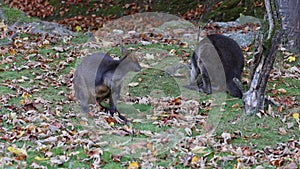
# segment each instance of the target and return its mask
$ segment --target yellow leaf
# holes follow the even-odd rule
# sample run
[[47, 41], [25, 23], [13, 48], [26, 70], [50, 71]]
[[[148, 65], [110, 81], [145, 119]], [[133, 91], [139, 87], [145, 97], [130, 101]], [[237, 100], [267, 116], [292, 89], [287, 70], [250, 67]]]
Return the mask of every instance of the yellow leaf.
[[20, 131], [17, 136], [17, 138], [19, 138], [23, 136], [24, 132], [25, 131]]
[[31, 95], [26, 92], [25, 91], [22, 95], [23, 98], [26, 99], [29, 97], [33, 97]]
[[46, 39], [42, 42], [42, 44], [37, 45], [41, 48], [44, 48], [49, 46], [50, 45], [50, 41]]
[[109, 124], [112, 128], [114, 126], [114, 122], [110, 122]]
[[197, 156], [193, 156], [192, 161], [191, 159], [191, 164], [197, 164], [199, 162], [200, 158]]
[[9, 48], [8, 51], [9, 55], [12, 55], [13, 56], [17, 54], [17, 51], [14, 49]]
[[297, 120], [299, 119], [299, 113], [293, 113], [293, 117]]
[[235, 104], [230, 107], [235, 108], [237, 108], [235, 109], [239, 108], [239, 104], [237, 103]]
[[56, 114], [56, 116], [60, 116], [60, 112], [61, 113], [59, 110], [55, 110]]
[[72, 131], [71, 132], [72, 136], [73, 135], [77, 134], [77, 132], [78, 131], [74, 130]]
[[156, 151], [155, 150], [154, 147], [152, 143], [148, 143], [147, 146], [148, 149], [152, 152]]
[[135, 162], [130, 162], [129, 165], [130, 166], [126, 169], [138, 169], [140, 166], [138, 162], [134, 161]]
[[0, 30], [4, 31], [4, 32], [8, 30], [8, 26], [5, 24], [3, 20], [1, 20], [0, 23]]
[[75, 29], [77, 32], [81, 31], [82, 30], [81, 26], [76, 26]]
[[294, 56], [289, 56], [288, 59], [289, 62], [295, 62], [296, 61], [296, 57]]
[[25, 103], [25, 100], [21, 99], [23, 100], [20, 101], [21, 105], [25, 105], [26, 101]]
[[171, 49], [169, 53], [169, 54], [174, 55], [176, 54], [176, 50], [175, 49]]
[[42, 161], [49, 160], [49, 158], [45, 158], [37, 156], [36, 155], [35, 160]]
[[23, 155], [27, 156], [27, 154], [26, 150], [18, 148], [15, 148], [11, 146], [10, 146], [6, 149], [9, 151], [19, 156], [19, 155]]

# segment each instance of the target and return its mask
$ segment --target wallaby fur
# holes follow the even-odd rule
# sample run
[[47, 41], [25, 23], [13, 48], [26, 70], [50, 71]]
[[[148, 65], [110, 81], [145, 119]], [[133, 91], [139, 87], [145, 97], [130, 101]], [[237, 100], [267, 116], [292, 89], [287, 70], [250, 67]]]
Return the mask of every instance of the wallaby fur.
[[[228, 91], [230, 95], [240, 98], [242, 97], [242, 93], [236, 85], [233, 80], [234, 77], [240, 80], [244, 65], [244, 58], [243, 53], [241, 49], [237, 43], [232, 39], [223, 35], [217, 34], [213, 34], [207, 36], [199, 42], [198, 46], [193, 54], [191, 61], [191, 76], [190, 85], [186, 86], [185, 87], [203, 92], [209, 94], [213, 91]], [[198, 76], [201, 72], [202, 81]]]
[[98, 103], [100, 106], [103, 99], [109, 98], [110, 110], [111, 115], [117, 111], [116, 106], [116, 102], [120, 95], [121, 85], [123, 79], [129, 71], [140, 71], [141, 67], [138, 62], [138, 61], [133, 55], [129, 55], [126, 49], [122, 48], [122, 53], [123, 57], [119, 60], [115, 60], [107, 54], [101, 53], [96, 53], [89, 56], [85, 57], [77, 68], [74, 77], [73, 82], [75, 93], [75, 97], [80, 101], [80, 105], [81, 111], [85, 113], [89, 112], [89, 104], [94, 104]]

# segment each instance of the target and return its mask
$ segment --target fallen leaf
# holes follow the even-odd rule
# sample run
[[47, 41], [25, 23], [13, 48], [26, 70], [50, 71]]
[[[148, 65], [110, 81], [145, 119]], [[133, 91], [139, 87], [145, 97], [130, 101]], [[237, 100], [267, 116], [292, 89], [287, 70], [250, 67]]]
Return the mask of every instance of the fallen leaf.
[[115, 123], [114, 122], [110, 122], [109, 125], [109, 126], [113, 127]]
[[122, 156], [120, 155], [118, 155], [112, 154], [110, 158], [115, 162], [120, 163], [121, 161]]
[[76, 32], [82, 31], [82, 27], [77, 25], [75, 28]]
[[9, 151], [19, 156], [19, 155], [23, 155], [27, 156], [27, 154], [26, 150], [18, 148], [15, 148], [11, 146], [10, 146], [6, 149]]
[[144, 58], [148, 60], [151, 60], [155, 59], [153, 54], [146, 53], [146, 54]]
[[244, 166], [241, 159], [239, 159], [241, 158], [237, 159], [238, 165], [237, 163], [236, 169], [240, 169], [244, 168]]
[[237, 103], [231, 106], [233, 108], [239, 108], [239, 104]]
[[138, 162], [134, 161], [135, 162], [130, 162], [128, 168], [126, 169], [139, 169], [140, 166]]
[[8, 49], [9, 56], [10, 55], [12, 55], [13, 56], [17, 54], [17, 51], [14, 49], [10, 49], [12, 48]]
[[186, 127], [185, 130], [186, 134], [189, 136], [193, 135], [192, 134], [192, 130], [190, 128]]
[[293, 113], [293, 118], [297, 120], [299, 119], [299, 113]]
[[153, 136], [153, 132], [148, 130], [144, 130], [140, 131], [140, 133], [145, 135], [149, 137]]
[[48, 159], [50, 158], [44, 158], [37, 156], [36, 155], [34, 159], [40, 161], [50, 160]]
[[280, 127], [279, 129], [279, 133], [280, 135], [284, 135], [288, 133], [287, 132], [284, 127]]
[[193, 156], [191, 162], [191, 164], [197, 164], [199, 162], [200, 158], [201, 157], [195, 156]]
[[274, 160], [268, 163], [272, 165], [278, 167], [285, 165], [284, 164], [284, 160]]
[[294, 62], [296, 61], [296, 57], [294, 56], [289, 56], [288, 58], [288, 62], [291, 62], [289, 63]]
[[181, 103], [181, 99], [182, 98], [179, 97], [175, 98], [173, 101], [172, 99], [172, 103], [174, 103], [176, 105], [180, 105]]
[[19, 138], [23, 136], [24, 132], [25, 131], [20, 131], [17, 136], [17, 138]]
[[279, 91], [278, 92], [282, 94], [286, 94], [287, 93], [286, 89], [281, 88], [277, 90]]
[[182, 48], [188, 48], [188, 43], [187, 42], [183, 42], [178, 45]]
[[202, 153], [206, 153], [206, 151], [207, 147], [201, 146], [197, 146], [193, 148], [190, 150], [194, 153], [198, 153], [196, 154]]
[[229, 133], [224, 133], [226, 132], [222, 133], [221, 137], [224, 139], [224, 143], [227, 144], [231, 141], [231, 134]]
[[287, 122], [287, 128], [289, 129], [293, 127], [294, 125], [294, 123], [293, 122], [289, 122], [288, 124]]
[[132, 82], [127, 85], [130, 87], [135, 87], [139, 85], [139, 83], [137, 82]]
[[175, 49], [171, 49], [169, 52], [170, 55], [175, 55], [176, 54], [176, 50]]

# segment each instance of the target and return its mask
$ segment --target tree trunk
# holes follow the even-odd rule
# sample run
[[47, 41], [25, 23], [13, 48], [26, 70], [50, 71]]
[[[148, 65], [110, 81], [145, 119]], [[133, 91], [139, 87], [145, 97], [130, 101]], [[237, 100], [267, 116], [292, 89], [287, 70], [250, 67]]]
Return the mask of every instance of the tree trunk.
[[245, 109], [246, 114], [251, 115], [257, 113], [261, 108], [262, 110], [264, 106], [265, 94], [266, 88], [270, 73], [273, 67], [273, 64], [275, 60], [278, 47], [280, 43], [281, 37], [281, 32], [280, 21], [278, 11], [278, 5], [277, 0], [265, 0], [265, 5], [267, 13], [267, 22], [269, 23], [268, 27], [267, 33], [259, 34], [256, 40], [255, 47], [254, 59], [251, 66], [251, 72], [250, 76], [251, 80], [250, 87], [248, 91], [244, 93], [243, 98]]
[[299, 55], [300, 53], [300, 0], [280, 0], [280, 12], [282, 16], [282, 26], [286, 40], [286, 45], [288, 49], [294, 52], [298, 52]]

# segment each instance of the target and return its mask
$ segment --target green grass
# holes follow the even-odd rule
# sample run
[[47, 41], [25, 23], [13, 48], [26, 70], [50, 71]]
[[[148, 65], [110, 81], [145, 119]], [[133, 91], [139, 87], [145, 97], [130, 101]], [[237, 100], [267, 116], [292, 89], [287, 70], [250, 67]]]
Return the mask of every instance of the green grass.
[[[192, 52], [188, 49], [182, 49], [177, 45], [154, 44], [145, 46], [134, 45], [126, 46], [135, 48], [140, 55], [141, 62], [150, 65], [150, 68], [144, 68], [138, 73], [130, 74], [124, 85], [128, 90], [122, 95], [128, 94], [134, 97], [170, 97], [174, 98], [179, 96], [199, 101], [202, 106], [212, 100], [216, 99], [210, 110], [199, 109], [199, 114], [208, 114], [210, 120], [216, 124], [216, 140], [224, 132], [232, 133], [236, 131], [242, 131], [242, 136], [231, 140], [231, 145], [245, 147], [255, 145], [254, 150], [260, 150], [267, 146], [274, 146], [278, 143], [287, 141], [292, 138], [299, 138], [300, 136], [296, 123], [292, 117], [287, 118], [287, 122], [294, 122], [294, 126], [288, 130], [286, 123], [281, 121], [281, 117], [290, 112], [292, 108], [287, 107], [282, 113], [274, 112], [280, 116], [275, 118], [270, 116], [260, 118], [256, 116], [246, 116], [242, 110], [242, 101], [223, 94], [222, 97], [218, 95], [207, 95], [186, 89], [181, 87], [189, 82], [188, 78], [189, 74], [186, 68], [179, 69], [179, 73], [187, 73], [186, 77], [182, 79], [170, 75], [167, 70], [177, 65], [181, 60], [181, 50]], [[180, 164], [181, 157], [185, 156], [187, 152], [179, 152], [174, 149], [175, 145], [181, 142], [183, 138], [194, 138], [203, 133], [201, 123], [195, 125], [192, 129], [192, 136], [187, 136], [184, 129], [191, 126], [165, 124], [161, 123], [160, 117], [154, 117], [152, 104], [129, 104], [121, 101], [117, 106], [119, 111], [127, 117], [130, 121], [141, 120], [137, 122], [132, 122], [132, 128], [136, 132], [132, 135], [113, 134], [112, 131], [120, 131], [124, 124], [116, 124], [110, 129], [94, 128], [98, 139], [94, 143], [108, 142], [106, 146], [94, 145], [103, 149], [102, 164], [101, 168], [127, 168], [130, 161], [136, 161], [143, 162], [139, 155], [150, 150], [144, 147], [137, 148], [140, 143], [152, 143], [157, 151], [155, 165], [167, 167], [171, 165], [181, 168], [188, 168]], [[10, 67], [0, 74], [0, 95], [10, 95], [6, 105], [18, 107], [15, 113], [20, 116], [26, 113], [21, 104], [23, 88], [29, 88], [35, 85], [41, 90], [32, 93], [31, 101], [41, 98], [51, 103], [37, 103], [36, 107], [39, 113], [49, 117], [50, 122], [43, 120], [31, 123], [38, 127], [37, 131], [42, 131], [44, 123], [61, 124], [59, 131], [53, 133], [49, 136], [57, 136], [63, 140], [63, 131], [72, 131], [76, 134], [87, 129], [81, 124], [79, 119], [74, 117], [66, 118], [67, 113], [77, 113], [79, 109], [78, 101], [61, 102], [67, 100], [67, 95], [58, 95], [61, 90], [66, 94], [72, 90], [66, 83], [58, 86], [52, 86], [59, 78], [70, 73], [81, 62], [77, 55], [64, 69], [56, 70], [56, 66], [70, 53], [71, 49], [64, 53], [60, 53], [58, 57], [46, 63], [50, 66], [50, 70], [46, 70], [40, 67], [13, 71], [9, 68], [14, 66], [19, 67], [27, 64], [28, 60], [24, 59], [23, 54], [18, 53], [14, 56], [15, 62], [0, 65], [1, 70]], [[68, 143], [64, 143], [72, 148], [68, 149], [47, 143], [52, 146], [49, 150], [56, 156], [79, 151], [79, 154], [70, 157], [70, 160], [62, 165], [50, 164], [50, 160], [40, 161], [35, 159], [36, 156], [44, 157], [46, 152], [34, 150], [37, 146], [34, 141], [24, 141], [20, 140], [8, 141], [0, 140], [6, 147], [14, 144], [21, 148], [25, 144], [28, 148], [28, 156], [25, 161], [28, 165], [34, 162], [52, 168], [90, 168], [92, 161], [80, 162], [87, 157], [83, 143], [73, 147]], [[294, 97], [299, 103], [299, 81], [291, 78], [280, 78], [276, 81], [269, 82], [268, 90], [286, 89], [287, 93], [266, 94], [282, 98], [288, 96]], [[37, 49], [40, 55], [47, 59], [58, 53], [51, 48], [54, 46], [60, 46], [64, 43], [60, 41], [47, 47]], [[13, 132], [17, 128], [25, 129], [29, 124], [7, 124], [4, 120], [0, 122], [1, 126], [8, 131], [0, 130], [0, 134], [7, 132]], [[120, 163], [114, 162], [110, 155], [123, 153], [125, 147], [136, 148], [135, 153], [129, 153], [124, 155]], [[88, 41], [89, 37], [82, 34], [76, 34], [70, 45], [77, 45]], [[97, 50], [114, 55], [121, 56], [120, 46]], [[45, 74], [45, 77], [39, 80], [12, 83], [9, 81], [21, 79], [22, 75], [34, 80], [36, 76]], [[229, 152], [218, 152], [208, 146], [207, 150], [211, 153], [208, 158], [209, 161], [214, 155], [227, 156]], [[168, 147], [156, 140], [155, 134], [159, 134], [168, 138]], [[224, 168], [231, 168], [237, 164], [236, 159], [225, 163], [218, 162]], [[0, 105], [1, 115], [12, 113], [4, 105]], [[90, 132], [79, 139], [96, 139], [91, 137], [93, 132], [88, 130]], [[143, 59], [146, 53], [155, 55], [155, 59]], [[284, 135], [277, 134], [281, 127], [289, 131]], [[176, 57], [168, 54], [173, 48], [178, 52]], [[145, 134], [140, 134], [141, 131], [150, 131], [154, 136], [152, 137]], [[129, 82], [139, 82], [136, 87], [128, 87]], [[6, 84], [17, 85], [16, 89], [7, 87]], [[31, 35], [22, 33], [21, 37], [29, 37], [32, 41]], [[16, 161], [10, 166], [3, 166], [14, 168], [18, 165]], [[62, 106], [62, 110], [57, 115], [56, 108]], [[219, 110], [224, 101], [224, 111]], [[170, 154], [171, 150], [176, 152], [174, 157]], [[32, 57], [31, 61], [38, 61], [36, 57]], [[45, 138], [38, 135], [37, 138], [41, 140]], [[85, 50], [81, 45], [78, 50]], [[46, 84], [42, 88], [42, 83]], [[0, 153], [0, 157], [5, 156]]]
[[240, 15], [241, 14], [246, 15], [255, 16], [259, 18], [263, 18], [264, 13], [265, 9], [262, 7], [255, 7], [254, 5], [255, 1], [253, 0], [246, 1], [241, 3], [239, 0], [233, 0], [229, 1], [226, 1], [222, 2], [219, 6], [212, 10], [205, 18], [210, 19], [217, 21], [232, 21], [237, 19]]
[[148, 68], [150, 69], [145, 69], [140, 72], [136, 77], [134, 77], [132, 81], [137, 82], [140, 77], [142, 80], [137, 87], [133, 87], [129, 89], [129, 92], [134, 96], [145, 96], [152, 95], [160, 97], [158, 96], [172, 96], [174, 97], [179, 96], [180, 92], [179, 86], [178, 85], [174, 79], [174, 78], [167, 74], [165, 71], [154, 69]]
[[1, 8], [3, 11], [5, 18], [4, 17], [5, 22], [7, 22], [9, 24], [13, 24], [17, 22], [17, 21], [22, 22], [28, 23], [29, 22], [39, 21], [39, 19], [37, 18], [27, 16], [26, 17], [24, 13], [18, 10], [10, 8], [5, 5], [2, 5], [1, 3]]

